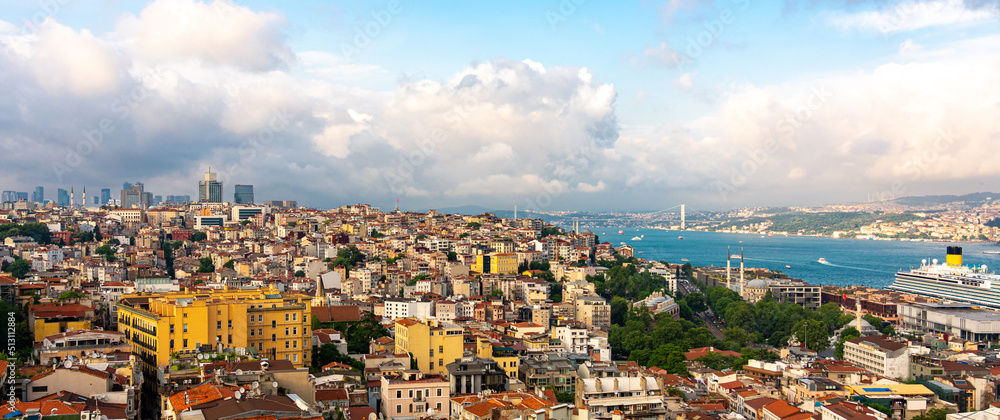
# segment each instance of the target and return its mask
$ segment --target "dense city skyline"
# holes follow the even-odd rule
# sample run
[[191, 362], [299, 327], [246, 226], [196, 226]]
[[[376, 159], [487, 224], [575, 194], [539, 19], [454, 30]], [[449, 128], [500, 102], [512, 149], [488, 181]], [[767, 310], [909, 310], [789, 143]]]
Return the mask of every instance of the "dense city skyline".
[[139, 4], [105, 3], [98, 7], [71, 2], [17, 2], [0, 13], [0, 89], [9, 93], [0, 123], [0, 189], [26, 191], [88, 185], [113, 188], [120, 182], [139, 180], [157, 194], [196, 194], [196, 182], [210, 166], [227, 186], [253, 183], [263, 199], [292, 200], [321, 209], [363, 201], [391, 209], [397, 196], [408, 210], [477, 204], [488, 208], [554, 210], [661, 209], [684, 202], [693, 208], [712, 210], [758, 205], [803, 205], [904, 196], [998, 190], [992, 141], [997, 135], [997, 44], [997, 3], [948, 0], [921, 2], [775, 2], [674, 0], [662, 3], [609, 4], [566, 0], [537, 3], [431, 5], [393, 1], [352, 4], [159, 1]]

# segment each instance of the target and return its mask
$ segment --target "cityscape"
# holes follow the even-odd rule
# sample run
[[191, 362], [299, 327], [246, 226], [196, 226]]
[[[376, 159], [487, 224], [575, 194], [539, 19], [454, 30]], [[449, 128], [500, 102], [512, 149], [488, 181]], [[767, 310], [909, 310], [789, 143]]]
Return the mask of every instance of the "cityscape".
[[973, 0], [807, 1], [690, 0], [489, 2], [155, 0], [83, 3], [66, 0], [12, 0], [0, 10], [0, 311], [7, 319], [5, 356], [0, 359], [3, 419], [66, 420], [1000, 420], [1000, 192], [996, 142], [1000, 135], [1000, 3]]

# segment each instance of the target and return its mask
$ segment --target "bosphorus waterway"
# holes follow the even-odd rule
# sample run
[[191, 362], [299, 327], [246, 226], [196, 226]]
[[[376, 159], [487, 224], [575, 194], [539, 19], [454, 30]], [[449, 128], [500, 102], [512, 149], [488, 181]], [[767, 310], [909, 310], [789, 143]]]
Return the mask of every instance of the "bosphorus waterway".
[[[746, 267], [761, 267], [783, 272], [794, 278], [800, 278], [812, 284], [844, 286], [859, 285], [884, 288], [892, 284], [896, 272], [919, 266], [922, 259], [944, 261], [946, 245], [963, 246], [966, 265], [988, 265], [992, 272], [994, 267], [1000, 269], [1000, 255], [983, 253], [983, 251], [998, 251], [1000, 247], [990, 243], [871, 240], [822, 237], [776, 235], [771, 237], [749, 234], [622, 228], [624, 234], [618, 235], [619, 228], [591, 228], [601, 242], [609, 242], [617, 247], [623, 242], [643, 253], [636, 256], [648, 260], [664, 260], [670, 263], [690, 262], [694, 266], [725, 266], [727, 246], [731, 247], [734, 267], [738, 269], [740, 248], [744, 249]], [[631, 239], [642, 235], [641, 241]], [[826, 264], [817, 262], [824, 257]]]

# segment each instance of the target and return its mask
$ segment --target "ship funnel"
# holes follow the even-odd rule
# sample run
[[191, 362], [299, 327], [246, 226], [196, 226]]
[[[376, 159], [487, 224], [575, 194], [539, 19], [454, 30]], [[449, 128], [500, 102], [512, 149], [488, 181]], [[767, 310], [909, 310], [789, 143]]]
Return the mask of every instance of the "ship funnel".
[[948, 246], [947, 249], [946, 261], [947, 265], [954, 267], [961, 266], [963, 261], [962, 252], [962, 247], [958, 246]]

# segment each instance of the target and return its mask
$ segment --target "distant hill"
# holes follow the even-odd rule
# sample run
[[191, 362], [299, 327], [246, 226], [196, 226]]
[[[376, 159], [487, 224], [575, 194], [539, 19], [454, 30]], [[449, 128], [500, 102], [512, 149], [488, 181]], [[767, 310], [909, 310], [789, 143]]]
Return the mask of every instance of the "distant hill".
[[[474, 205], [466, 205], [455, 207], [439, 208], [435, 209], [440, 213], [445, 214], [472, 215], [473, 216], [485, 213], [490, 213], [503, 218], [514, 218], [514, 210], [500, 210], [490, 209], [482, 206]], [[546, 222], [551, 223], [562, 221], [565, 217], [555, 216], [520, 210], [516, 215], [520, 218], [528, 218], [541, 219]]]
[[979, 192], [963, 195], [939, 195], [915, 196], [901, 197], [892, 201], [902, 205], [917, 207], [926, 207], [944, 205], [953, 203], [962, 202], [975, 205], [984, 203], [996, 199], [1000, 199], [1000, 194], [989, 192]]

